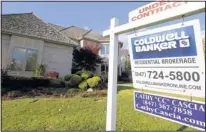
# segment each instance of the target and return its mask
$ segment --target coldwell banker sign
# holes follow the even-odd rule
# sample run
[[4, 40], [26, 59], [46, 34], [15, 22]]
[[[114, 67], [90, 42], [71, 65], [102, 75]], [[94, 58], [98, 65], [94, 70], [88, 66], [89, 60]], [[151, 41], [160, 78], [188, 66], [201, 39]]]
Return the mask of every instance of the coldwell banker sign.
[[133, 85], [137, 88], [148, 89], [163, 92], [174, 93], [200, 97], [205, 97], [205, 62], [203, 53], [203, 49], [201, 37], [199, 21], [196, 20], [185, 22], [183, 26], [182, 23], [172, 25], [135, 34], [129, 36], [129, 47], [130, 49], [133, 80]]
[[200, 130], [205, 130], [205, 103], [192, 101], [189, 101], [181, 99], [175, 99], [170, 97], [154, 95], [155, 94], [147, 94], [136, 92], [134, 92], [134, 106], [135, 110], [149, 114], [159, 117], [185, 125], [193, 127]]

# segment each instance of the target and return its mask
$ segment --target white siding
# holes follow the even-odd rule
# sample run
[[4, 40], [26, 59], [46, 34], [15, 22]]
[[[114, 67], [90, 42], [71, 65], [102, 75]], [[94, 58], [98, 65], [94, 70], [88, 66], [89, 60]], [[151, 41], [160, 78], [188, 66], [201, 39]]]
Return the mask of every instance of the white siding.
[[67, 74], [71, 74], [72, 60], [73, 56], [72, 55], [73, 51], [73, 47], [59, 45], [57, 44], [45, 42], [43, 50], [42, 63], [43, 64], [46, 66], [47, 71], [49, 71], [49, 70], [58, 72], [60, 77], [65, 75]]
[[6, 68], [8, 63], [8, 59], [9, 53], [8, 52], [10, 43], [11, 37], [10, 35], [2, 34], [1, 38], [2, 36], [2, 51], [1, 49], [2, 53], [2, 58], [1, 56], [2, 62], [2, 68]]

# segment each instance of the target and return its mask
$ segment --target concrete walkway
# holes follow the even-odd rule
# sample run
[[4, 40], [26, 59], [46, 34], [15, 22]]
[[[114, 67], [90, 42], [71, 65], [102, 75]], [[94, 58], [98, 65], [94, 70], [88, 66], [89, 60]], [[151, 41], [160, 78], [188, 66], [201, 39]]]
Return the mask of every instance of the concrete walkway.
[[117, 86], [123, 86], [132, 87], [134, 85], [131, 83], [124, 83], [122, 84], [117, 84]]

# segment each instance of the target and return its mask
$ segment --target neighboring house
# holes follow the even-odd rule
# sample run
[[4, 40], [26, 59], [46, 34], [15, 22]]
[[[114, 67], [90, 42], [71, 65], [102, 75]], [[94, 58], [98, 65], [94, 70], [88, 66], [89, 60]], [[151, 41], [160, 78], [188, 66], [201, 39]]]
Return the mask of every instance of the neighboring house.
[[121, 49], [120, 54], [121, 59], [121, 63], [122, 69], [121, 69], [123, 73], [126, 69], [126, 65], [125, 65], [127, 60], [128, 62], [130, 60], [129, 56], [129, 52], [128, 49]]
[[77, 43], [60, 32], [47, 23], [42, 20], [32, 13], [25, 13], [21, 14], [6, 14], [2, 15], [2, 29], [1, 33], [2, 43], [2, 68], [6, 68], [8, 65], [11, 68], [9, 72], [10, 75], [15, 75], [26, 76], [30, 77], [33, 76], [35, 68], [41, 64], [45, 64], [47, 72], [50, 70], [59, 72], [59, 76], [63, 76], [71, 73], [73, 47], [78, 45]]
[[[66, 36], [70, 38], [79, 44], [80, 47], [85, 47], [89, 45], [95, 45], [100, 47], [99, 55], [105, 58], [104, 61], [105, 63], [100, 66], [98, 66], [96, 70], [97, 74], [101, 75], [101, 72], [106, 72], [104, 73], [108, 74], [109, 52], [109, 39], [105, 38], [100, 34], [95, 32], [96, 31], [82, 29], [78, 27], [72, 26], [68, 27], [64, 27], [49, 23], [49, 24], [55, 28], [60, 32], [64, 34]], [[120, 55], [119, 54], [118, 60], [118, 72], [120, 76], [121, 74], [121, 68]], [[123, 43], [121, 42], [119, 42], [118, 55], [120, 51], [120, 49], [123, 45]]]

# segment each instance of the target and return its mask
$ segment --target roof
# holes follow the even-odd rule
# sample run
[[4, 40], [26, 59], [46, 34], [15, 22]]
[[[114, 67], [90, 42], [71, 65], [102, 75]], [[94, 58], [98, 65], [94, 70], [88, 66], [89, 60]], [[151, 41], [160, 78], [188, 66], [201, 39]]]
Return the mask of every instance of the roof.
[[65, 27], [58, 25], [50, 23], [48, 23], [48, 24], [59, 31], [65, 28]]
[[66, 35], [66, 36], [74, 39], [79, 40], [87, 33], [90, 31], [86, 30], [85, 30], [75, 26], [72, 26], [65, 28], [59, 31], [61, 32]]
[[[107, 43], [109, 42], [109, 38], [106, 38], [104, 37], [100, 34], [96, 32], [91, 30], [87, 30], [74, 26], [67, 27], [63, 28], [62, 26], [54, 25], [56, 24], [51, 24], [52, 26], [61, 32], [68, 37], [76, 40], [81, 40], [83, 38], [88, 39], [102, 43]], [[120, 43], [122, 47], [123, 43], [119, 41], [119, 45]]]
[[49, 41], [67, 44], [68, 45], [78, 45], [73, 40], [67, 37], [56, 29], [54, 28], [50, 25], [46, 23], [42, 20], [32, 13], [24, 13], [20, 14], [3, 14], [2, 17], [2, 32], [10, 33], [13, 34], [24, 35], [32, 37], [34, 37], [42, 39]]

